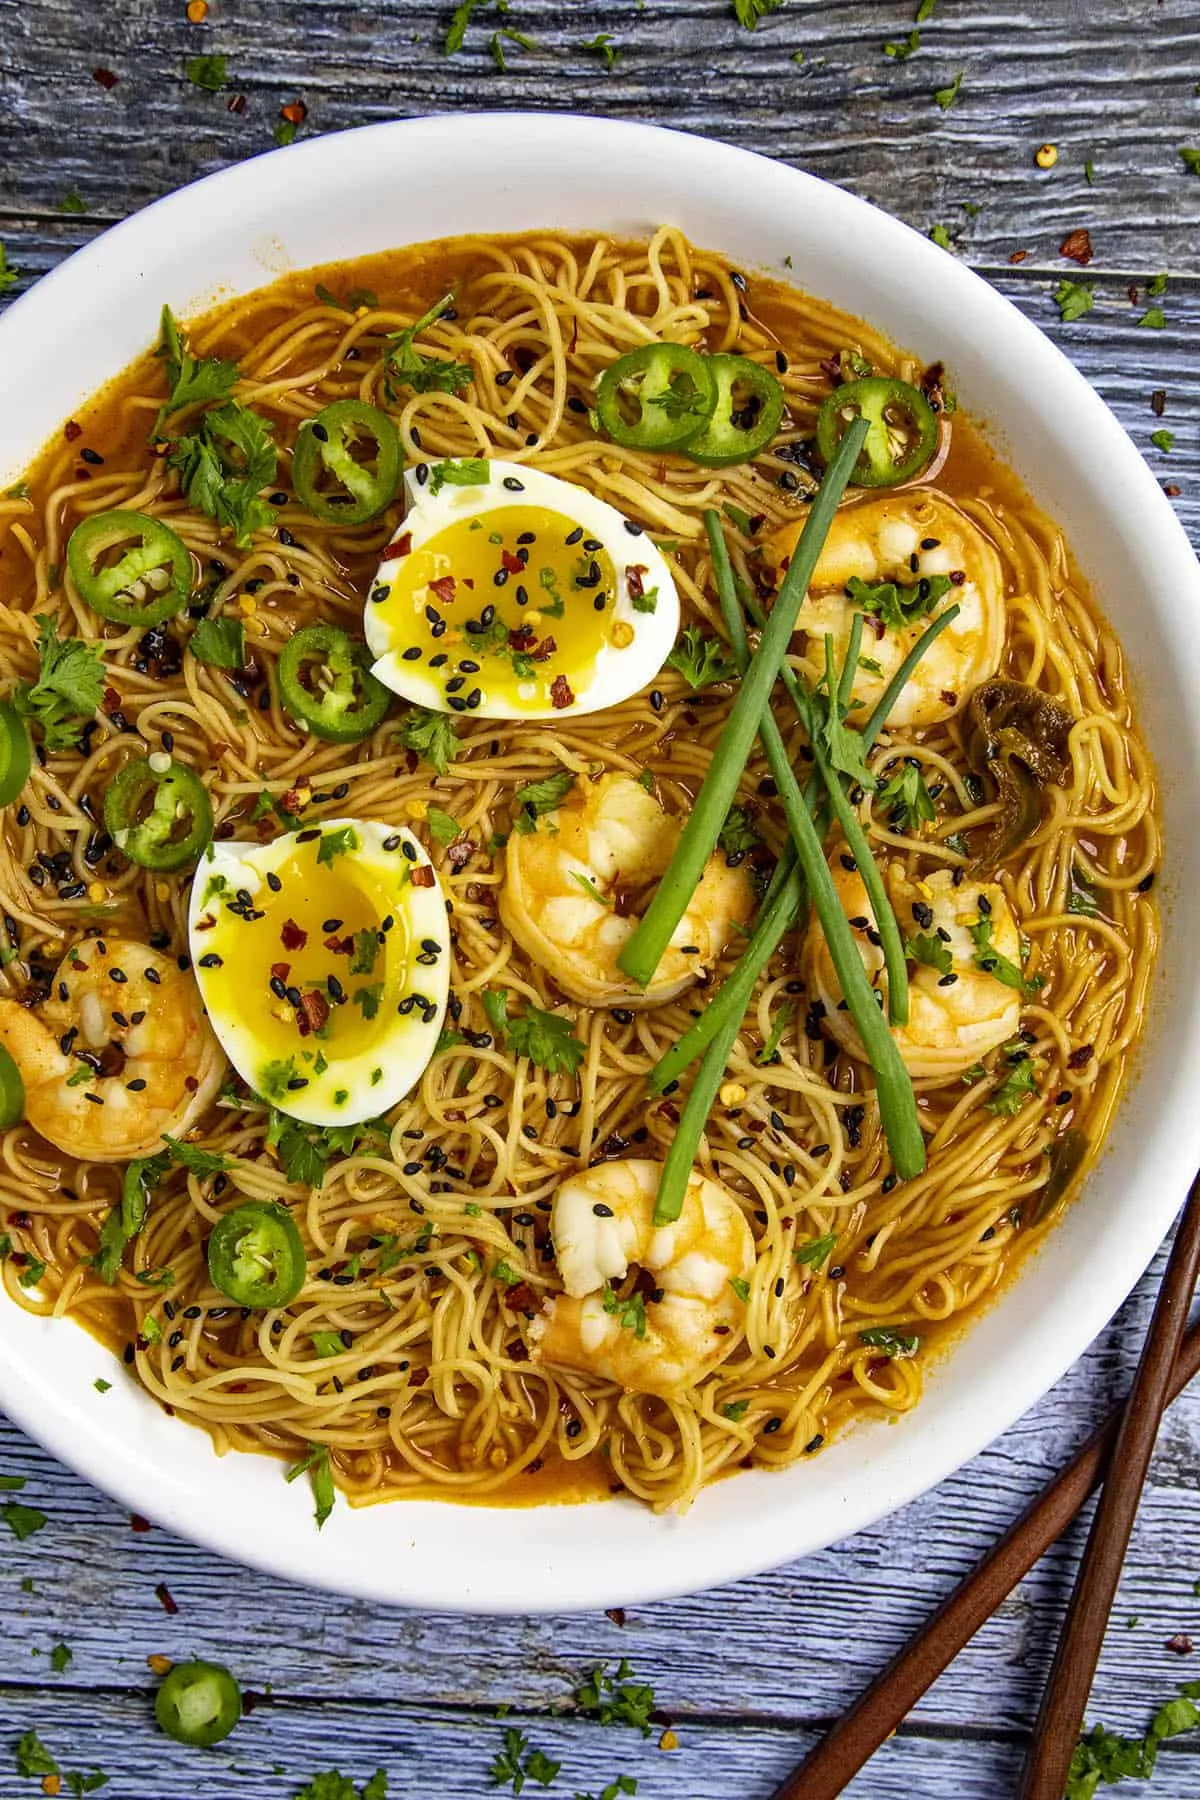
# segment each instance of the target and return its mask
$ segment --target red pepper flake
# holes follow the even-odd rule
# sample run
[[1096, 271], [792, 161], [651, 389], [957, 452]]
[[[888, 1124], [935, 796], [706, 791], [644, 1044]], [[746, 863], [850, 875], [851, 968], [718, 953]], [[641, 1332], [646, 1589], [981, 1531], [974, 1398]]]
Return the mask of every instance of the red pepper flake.
[[227, 102], [227, 111], [236, 116], [244, 115], [248, 107], [247, 97], [241, 93], [234, 93]]
[[185, 1076], [183, 1084], [189, 1093], [193, 1093], [197, 1091], [200, 1085], [197, 1077], [190, 1075]]
[[308, 111], [307, 105], [301, 99], [284, 104], [280, 109], [280, 116], [290, 124], [299, 125], [305, 121]]
[[119, 77], [109, 69], [102, 67], [97, 67], [92, 72], [92, 79], [106, 91], [110, 91], [119, 83]]
[[1020, 249], [1011, 253], [1008, 259], [1009, 263], [1013, 265], [1019, 265], [1028, 259], [1030, 252], [1024, 249]]
[[323, 940], [324, 947], [334, 954], [343, 955], [348, 955], [352, 953], [354, 946], [353, 935], [341, 937], [334, 935]]
[[1094, 1046], [1089, 1044], [1082, 1046], [1071, 1052], [1068, 1058], [1068, 1066], [1074, 1070], [1082, 1069], [1090, 1063], [1094, 1055]]
[[103, 710], [110, 714], [121, 709], [122, 702], [121, 695], [115, 687], [107, 685], [104, 690], [102, 702]]
[[[556, 641], [552, 635], [547, 637], [530, 652], [530, 660], [536, 662], [545, 662], [557, 651]], [[568, 699], [562, 704], [569, 704], [571, 696], [568, 688]], [[560, 703], [555, 701], [556, 706]]]
[[435, 880], [433, 868], [428, 865], [411, 866], [411, 885], [418, 888], [433, 887]]
[[1184, 1633], [1179, 1633], [1166, 1641], [1164, 1648], [1168, 1651], [1180, 1655], [1188, 1655], [1194, 1652], [1194, 1643], [1190, 1636]]
[[1163, 484], [1163, 490], [1165, 497], [1174, 498], [1181, 496], [1182, 491], [1181, 487], [1175, 484]]
[[387, 560], [393, 557], [407, 556], [411, 552], [412, 544], [412, 532], [405, 532], [386, 547], [381, 560]]
[[278, 962], [270, 965], [270, 974], [272, 978], [277, 979], [286, 983], [290, 972], [290, 964], [285, 962]]
[[530, 1284], [523, 1281], [506, 1288], [502, 1296], [504, 1305], [511, 1311], [528, 1312], [536, 1312], [538, 1308], [538, 1299]]
[[627, 591], [632, 602], [642, 598], [645, 592], [643, 580], [644, 575], [648, 573], [648, 567], [643, 565], [632, 565], [627, 568], [626, 575]]
[[1088, 265], [1093, 259], [1093, 251], [1089, 231], [1085, 228], [1076, 228], [1068, 233], [1060, 245], [1060, 255], [1082, 266]]
[[619, 1627], [625, 1627], [627, 1620], [626, 1608], [621, 1607], [605, 1609], [605, 1616], [615, 1625]]
[[137, 1514], [131, 1514], [130, 1519], [131, 1530], [135, 1533], [145, 1533], [150, 1531], [151, 1527], [150, 1522], [142, 1516]]
[[322, 994], [314, 990], [302, 995], [300, 1008], [297, 1017], [297, 1025], [301, 1037], [307, 1036], [311, 1032], [319, 1031], [328, 1020], [330, 1012], [329, 1003]]
[[525, 564], [520, 556], [506, 549], [502, 549], [502, 567], [510, 574], [520, 574], [524, 572]]
[[575, 698], [565, 675], [560, 673], [555, 679], [551, 687], [550, 694], [553, 707], [557, 710], [562, 710], [572, 705]]
[[280, 932], [280, 939], [285, 949], [292, 951], [298, 951], [306, 945], [308, 938], [308, 933], [293, 920], [289, 918], [284, 923]]
[[527, 624], [523, 624], [517, 628], [510, 630], [508, 636], [508, 646], [512, 651], [521, 652], [531, 649], [536, 640], [536, 635], [532, 627]]
[[308, 803], [310, 796], [309, 790], [305, 788], [293, 787], [283, 795], [281, 803], [283, 810], [293, 813], [299, 813]]
[[456, 588], [456, 579], [452, 576], [447, 576], [428, 582], [428, 589], [441, 604], [448, 605], [454, 601]]
[[1150, 405], [1153, 415], [1161, 418], [1165, 412], [1167, 396], [1165, 389], [1156, 389], [1151, 393]]
[[67, 442], [74, 442], [83, 435], [83, 427], [74, 420], [69, 420], [64, 427], [64, 437]]
[[165, 1612], [170, 1616], [175, 1616], [179, 1611], [179, 1607], [165, 1582], [161, 1582], [155, 1586], [154, 1592]]
[[470, 838], [462, 838], [447, 849], [447, 860], [451, 868], [455, 871], [460, 871], [467, 865], [476, 846]]

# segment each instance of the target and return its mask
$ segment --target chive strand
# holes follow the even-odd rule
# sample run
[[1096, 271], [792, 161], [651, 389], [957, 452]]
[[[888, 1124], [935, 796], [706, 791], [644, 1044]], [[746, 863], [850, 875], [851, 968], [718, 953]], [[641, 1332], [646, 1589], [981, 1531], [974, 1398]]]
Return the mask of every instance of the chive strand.
[[[794, 914], [782, 909], [768, 914], [766, 902], [755, 930], [735, 968], [692, 1026], [650, 1072], [650, 1084], [659, 1091], [678, 1078], [692, 1061], [705, 1050], [744, 991], [745, 998], [738, 1016], [743, 1016], [753, 989], [776, 948], [803, 908], [805, 897], [802, 875], [795, 875]], [[957, 604], [944, 611], [925, 631], [893, 675], [862, 730], [865, 753], [872, 748], [902, 690], [928, 649], [959, 613]], [[789, 683], [790, 670], [785, 663], [781, 671], [802, 720], [806, 720], [803, 691]]]
[[[760, 720], [759, 735], [781, 799], [812, 900], [845, 999], [876, 1077], [881, 1117], [894, 1163], [902, 1179], [909, 1179], [925, 1166], [924, 1144], [909, 1075], [890, 1029], [882, 1016], [848, 920], [836, 892], [822, 845], [802, 796], [773, 713], [768, 709]], [[748, 643], [727, 549], [717, 516], [710, 512], [704, 517], [713, 559], [714, 575], [736, 662], [741, 668], [748, 655]], [[907, 967], [891, 907], [860, 830], [859, 839], [876, 880], [876, 891], [883, 906], [876, 920], [883, 939], [882, 915], [889, 917], [894, 945], [888, 973], [898, 967], [904, 1010], [907, 1014]], [[853, 816], [838, 774], [825, 762], [818, 735], [812, 742], [817, 767], [839, 819]], [[852, 675], [861, 638], [861, 615], [857, 615], [860, 630], [851, 633], [851, 653], [846, 659]], [[839, 683], [831, 677], [828, 683], [830, 707], [839, 705]], [[831, 653], [831, 639], [826, 639], [827, 666]]]
[[755, 656], [751, 659], [706, 775], [669, 866], [646, 911], [617, 960], [621, 971], [643, 988], [648, 986], [696, 889], [725, 820], [764, 714], [820, 552], [868, 430], [865, 420], [856, 420], [848, 429], [821, 482]]
[[695, 1162], [695, 1154], [720, 1088], [734, 1044], [742, 1023], [743, 1012], [736, 1012], [723, 1022], [704, 1055], [691, 1090], [680, 1114], [679, 1122], [663, 1163], [653, 1217], [655, 1226], [670, 1224], [679, 1218]]

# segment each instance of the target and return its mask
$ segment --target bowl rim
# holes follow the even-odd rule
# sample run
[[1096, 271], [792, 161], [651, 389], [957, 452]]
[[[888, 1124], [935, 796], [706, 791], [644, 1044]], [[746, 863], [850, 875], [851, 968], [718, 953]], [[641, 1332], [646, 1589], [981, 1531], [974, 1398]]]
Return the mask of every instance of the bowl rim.
[[[1077, 1204], [1049, 1241], [1068, 1240], [1095, 1269], [1091, 1285], [1066, 1279], [1071, 1304], [1048, 1322], [1047, 1249], [1027, 1263], [1003, 1304], [1019, 1341], [1005, 1345], [1008, 1379], [996, 1370], [996, 1307], [982, 1317], [931, 1375], [916, 1417], [887, 1433], [877, 1425], [846, 1434], [819, 1457], [778, 1475], [753, 1470], [709, 1488], [686, 1518], [654, 1517], [632, 1503], [573, 1508], [493, 1509], [422, 1501], [338, 1512], [319, 1540], [311, 1532], [307, 1499], [278, 1480], [267, 1457], [218, 1459], [203, 1432], [181, 1432], [141, 1394], [121, 1395], [105, 1419], [88, 1399], [95, 1375], [112, 1372], [112, 1358], [81, 1331], [69, 1355], [54, 1347], [55, 1323], [0, 1305], [0, 1399], [12, 1420], [100, 1488], [181, 1535], [238, 1561], [311, 1586], [397, 1604], [500, 1614], [559, 1611], [665, 1598], [752, 1574], [833, 1543], [906, 1504], [966, 1463], [1040, 1398], [1088, 1346], [1137, 1282], [1174, 1217], [1200, 1155], [1200, 1110], [1183, 1104], [1200, 1071], [1200, 983], [1200, 965], [1190, 945], [1172, 972], [1173, 1037], [1164, 1093], [1138, 1099], [1153, 1122], [1174, 1113], [1174, 1132], [1155, 1142], [1154, 1165], [1132, 1155], [1127, 1094], [1100, 1166], [1103, 1183], [1134, 1179], [1139, 1210], [1084, 1230]], [[370, 188], [392, 170], [427, 161], [454, 195], [462, 161], [508, 172], [488, 179], [507, 196], [552, 158], [556, 173], [644, 189], [687, 215], [709, 205], [733, 238], [749, 191], [758, 214], [798, 219], [822, 255], [855, 264], [860, 239], [913, 272], [912, 328], [896, 340], [919, 341], [918, 288], [937, 290], [936, 317], [964, 315], [981, 340], [1003, 342], [1016, 370], [1006, 378], [1023, 400], [1025, 441], [1039, 434], [1070, 457], [1085, 498], [1112, 482], [1137, 516], [1144, 591], [1151, 616], [1171, 641], [1173, 692], [1200, 691], [1200, 650], [1153, 599], [1165, 591], [1200, 604], [1200, 578], [1187, 536], [1135, 446], [1083, 376], [1004, 296], [899, 220], [816, 177], [739, 148], [662, 127], [569, 114], [472, 112], [387, 122], [301, 143], [222, 170], [154, 202], [68, 258], [0, 316], [0, 368], [54, 350], [53, 317], [109, 305], [153, 271], [159, 301], [168, 260], [247, 213], [255, 225], [358, 178]], [[1180, 787], [1200, 774], [1200, 728], [1179, 714]], [[465, 1516], [493, 1554], [463, 1559], [457, 1539]], [[1112, 543], [1133, 552], [1132, 528], [1113, 527]], [[973, 1373], [955, 1384], [943, 1372], [966, 1358]], [[1073, 418], [1069, 438], [1054, 408], [1066, 396]], [[261, 250], [262, 278], [241, 293], [282, 273]], [[439, 234], [412, 235], [398, 222], [395, 237], [413, 245]], [[907, 287], [896, 275], [897, 311], [905, 312]], [[40, 444], [70, 411], [58, 405]], [[177, 310], [195, 312], [203, 281]], [[625, 232], [606, 220], [589, 228]]]

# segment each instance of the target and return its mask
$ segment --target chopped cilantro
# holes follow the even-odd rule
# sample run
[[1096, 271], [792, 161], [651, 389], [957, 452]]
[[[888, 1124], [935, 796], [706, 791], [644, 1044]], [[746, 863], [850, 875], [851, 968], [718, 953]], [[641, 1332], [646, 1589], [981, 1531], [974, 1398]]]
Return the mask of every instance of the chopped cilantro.
[[317, 866], [331, 866], [337, 857], [356, 851], [360, 848], [360, 841], [354, 826], [346, 825], [323, 833], [317, 849]]
[[431, 465], [429, 489], [431, 496], [435, 497], [444, 486], [462, 487], [488, 484], [490, 477], [489, 462], [481, 457], [443, 460]]
[[360, 1007], [365, 1021], [372, 1021], [378, 1014], [383, 992], [383, 982], [354, 990], [351, 996], [352, 1003]]
[[329, 1358], [341, 1354], [345, 1348], [340, 1333], [336, 1331], [314, 1331], [311, 1335], [311, 1340], [319, 1358]]
[[371, 290], [363, 287], [356, 287], [350, 290], [344, 299], [340, 299], [327, 287], [321, 283], [316, 283], [314, 290], [315, 297], [324, 304], [352, 314], [361, 308], [376, 309], [380, 306], [379, 296]]
[[360, 1792], [354, 1781], [342, 1775], [337, 1769], [315, 1774], [307, 1786], [295, 1796], [295, 1800], [387, 1800], [388, 1779], [385, 1771], [381, 1768], [376, 1771]]
[[1200, 149], [1191, 147], [1180, 147], [1179, 155], [1187, 170], [1195, 174], [1200, 174]]
[[48, 1522], [47, 1515], [37, 1509], [16, 1501], [7, 1501], [0, 1509], [0, 1520], [18, 1541], [24, 1541], [44, 1528]]
[[603, 58], [607, 70], [611, 70], [621, 53], [611, 34], [602, 32], [591, 40], [581, 41], [579, 46], [584, 52], [598, 55]]
[[736, 668], [727, 653], [725, 645], [717, 637], [706, 637], [697, 625], [689, 625], [683, 631], [679, 639], [666, 658], [666, 664], [679, 672], [692, 690], [697, 691], [715, 683], [730, 680], [736, 675]]
[[784, 0], [733, 0], [734, 11], [739, 24], [749, 30], [754, 30], [761, 18], [778, 9]]
[[933, 97], [940, 110], [947, 111], [956, 104], [960, 93], [965, 71], [959, 70], [948, 85], [935, 91]]
[[569, 770], [560, 770], [550, 775], [516, 790], [513, 799], [516, 814], [514, 828], [520, 833], [534, 830], [536, 818], [557, 809], [575, 784], [576, 776]]
[[951, 252], [953, 247], [948, 228], [941, 224], [935, 224], [929, 231], [929, 238], [939, 247]]
[[60, 1642], [53, 1647], [50, 1653], [50, 1662], [52, 1669], [55, 1673], [64, 1673], [70, 1665], [73, 1659], [73, 1654], [70, 1648], [64, 1643]]
[[252, 534], [273, 524], [275, 511], [260, 497], [263, 489], [275, 482], [278, 460], [271, 423], [234, 399], [204, 413], [195, 432], [179, 438], [169, 454], [169, 465], [179, 472], [183, 490], [190, 503], [233, 533], [237, 546], [248, 547]]
[[537, 1781], [543, 1788], [552, 1785], [562, 1765], [550, 1759], [541, 1751], [529, 1751], [529, 1741], [517, 1727], [509, 1727], [504, 1730], [503, 1747], [497, 1752], [489, 1771], [490, 1779], [495, 1786], [510, 1786], [514, 1794], [520, 1794], [524, 1789], [527, 1779]]
[[226, 617], [208, 617], [199, 622], [187, 645], [194, 656], [201, 662], [226, 669], [239, 670], [246, 666], [244, 627], [240, 620]]
[[79, 216], [87, 214], [87, 205], [76, 190], [71, 189], [64, 194], [58, 205], [58, 211], [62, 214]]
[[740, 1422], [748, 1410], [751, 1403], [747, 1398], [739, 1401], [726, 1403], [722, 1406], [722, 1413], [724, 1417], [734, 1422]]
[[317, 1528], [321, 1529], [333, 1510], [335, 1495], [328, 1445], [309, 1445], [307, 1453], [303, 1459], [287, 1471], [285, 1479], [289, 1483], [306, 1473], [310, 1475]]
[[904, 943], [905, 954], [911, 960], [934, 969], [941, 977], [953, 972], [953, 961], [949, 948], [939, 936], [933, 933], [927, 934], [919, 933]]
[[349, 973], [369, 975], [373, 972], [381, 946], [378, 932], [371, 928], [365, 928], [353, 934], [353, 948], [349, 968]]
[[35, 1731], [31, 1729], [23, 1734], [16, 1744], [15, 1752], [17, 1773], [23, 1777], [52, 1776], [60, 1774], [59, 1765], [50, 1751], [42, 1742]]
[[631, 604], [634, 611], [639, 614], [652, 615], [656, 613], [658, 598], [658, 589], [656, 587], [631, 595]]
[[1092, 310], [1094, 303], [1093, 289], [1090, 284], [1064, 279], [1055, 287], [1054, 298], [1063, 323], [1072, 322]]
[[194, 86], [209, 93], [218, 93], [228, 84], [227, 56], [221, 55], [201, 55], [188, 60], [185, 66], [186, 79]]
[[1169, 453], [1174, 447], [1174, 436], [1171, 431], [1164, 428], [1154, 431], [1151, 435], [1151, 443], [1159, 450], [1164, 453]]
[[455, 842], [462, 834], [463, 828], [455, 818], [434, 805], [429, 805], [427, 813], [427, 822], [432, 836], [438, 845], [447, 846]]
[[19, 282], [21, 272], [20, 268], [8, 262], [4, 245], [0, 242], [0, 298]]
[[173, 1157], [182, 1167], [203, 1178], [213, 1176], [226, 1170], [231, 1166], [230, 1160], [222, 1154], [207, 1151], [200, 1147], [164, 1134], [164, 1139]]
[[860, 1340], [863, 1344], [880, 1350], [889, 1358], [913, 1355], [920, 1346], [920, 1337], [903, 1333], [893, 1328], [884, 1327], [862, 1329], [858, 1334]]
[[888, 582], [871, 585], [852, 575], [845, 590], [855, 606], [864, 612], [878, 617], [888, 629], [902, 630], [930, 614], [953, 586], [949, 576], [937, 574], [930, 576], [921, 576], [911, 584]]
[[728, 1284], [734, 1292], [737, 1298], [744, 1303], [748, 1302], [750, 1294], [750, 1285], [746, 1279], [739, 1277], [729, 1278]]
[[216, 358], [194, 358], [186, 336], [180, 329], [169, 306], [164, 305], [161, 316], [160, 339], [155, 355], [165, 363], [168, 394], [156, 421], [155, 436], [167, 416], [188, 406], [226, 400], [241, 374], [236, 363]]
[[718, 846], [728, 858], [743, 857], [762, 841], [755, 827], [753, 815], [747, 808], [735, 804], [730, 807], [718, 837]]
[[798, 1266], [807, 1266], [816, 1269], [822, 1268], [836, 1246], [836, 1238], [832, 1233], [798, 1246], [794, 1252], [794, 1259]]
[[633, 1330], [637, 1340], [642, 1341], [646, 1336], [647, 1326], [644, 1296], [638, 1291], [625, 1298], [620, 1297], [610, 1284], [606, 1282], [603, 1295], [603, 1309], [606, 1314], [617, 1317], [622, 1328]]
[[492, 1028], [516, 1054], [527, 1056], [537, 1066], [551, 1073], [575, 1074], [586, 1053], [586, 1045], [572, 1034], [570, 1022], [556, 1014], [528, 1005], [522, 1015], [514, 1019], [508, 1016], [509, 993], [505, 990], [486, 989], [480, 997]]
[[644, 1737], [650, 1736], [650, 1720], [656, 1705], [654, 1690], [649, 1684], [631, 1682], [632, 1668], [623, 1658], [612, 1675], [602, 1666], [597, 1666], [592, 1675], [577, 1688], [574, 1696], [577, 1709], [595, 1718], [601, 1725], [624, 1724], [639, 1730]]
[[966, 927], [975, 947], [974, 962], [979, 969], [994, 976], [997, 980], [1028, 997], [1043, 985], [1041, 979], [1027, 980], [1019, 967], [992, 946], [993, 920], [989, 917], [981, 916], [972, 924]]
[[1165, 313], [1161, 307], [1154, 307], [1147, 310], [1137, 321], [1139, 327], [1162, 331], [1166, 326], [1167, 322]]
[[105, 668], [98, 645], [70, 637], [60, 638], [54, 619], [48, 614], [37, 614], [39, 666], [36, 682], [19, 681], [9, 697], [19, 714], [40, 724], [48, 752], [75, 749], [84, 722], [96, 712], [104, 692]]
[[1032, 1058], [1024, 1054], [1016, 1058], [1010, 1058], [1010, 1065], [1004, 1079], [985, 1103], [985, 1110], [997, 1116], [1015, 1116], [1021, 1109], [1026, 1099], [1038, 1091], [1038, 1077], [1037, 1066]]
[[457, 750], [457, 737], [453, 715], [413, 706], [401, 721], [398, 736], [401, 747], [410, 750], [427, 763], [439, 774], [445, 773]]
[[451, 307], [453, 296], [448, 293], [413, 324], [387, 340], [384, 350], [384, 382], [387, 398], [394, 399], [398, 390], [407, 388], [416, 393], [440, 392], [455, 393], [470, 384], [474, 377], [473, 369], [468, 365], [426, 355], [416, 349], [414, 340]]

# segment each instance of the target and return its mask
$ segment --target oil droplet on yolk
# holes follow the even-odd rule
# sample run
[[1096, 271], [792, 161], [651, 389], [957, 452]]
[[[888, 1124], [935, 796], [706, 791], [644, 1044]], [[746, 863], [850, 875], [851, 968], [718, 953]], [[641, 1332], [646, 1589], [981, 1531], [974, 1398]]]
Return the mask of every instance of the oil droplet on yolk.
[[562, 709], [583, 696], [592, 681], [599, 656], [607, 648], [626, 648], [633, 634], [615, 617], [616, 578], [612, 560], [601, 542], [568, 517], [539, 507], [502, 507], [446, 527], [407, 555], [380, 614], [401, 659], [434, 675], [452, 712], [471, 712], [487, 699], [502, 699], [511, 705]]

